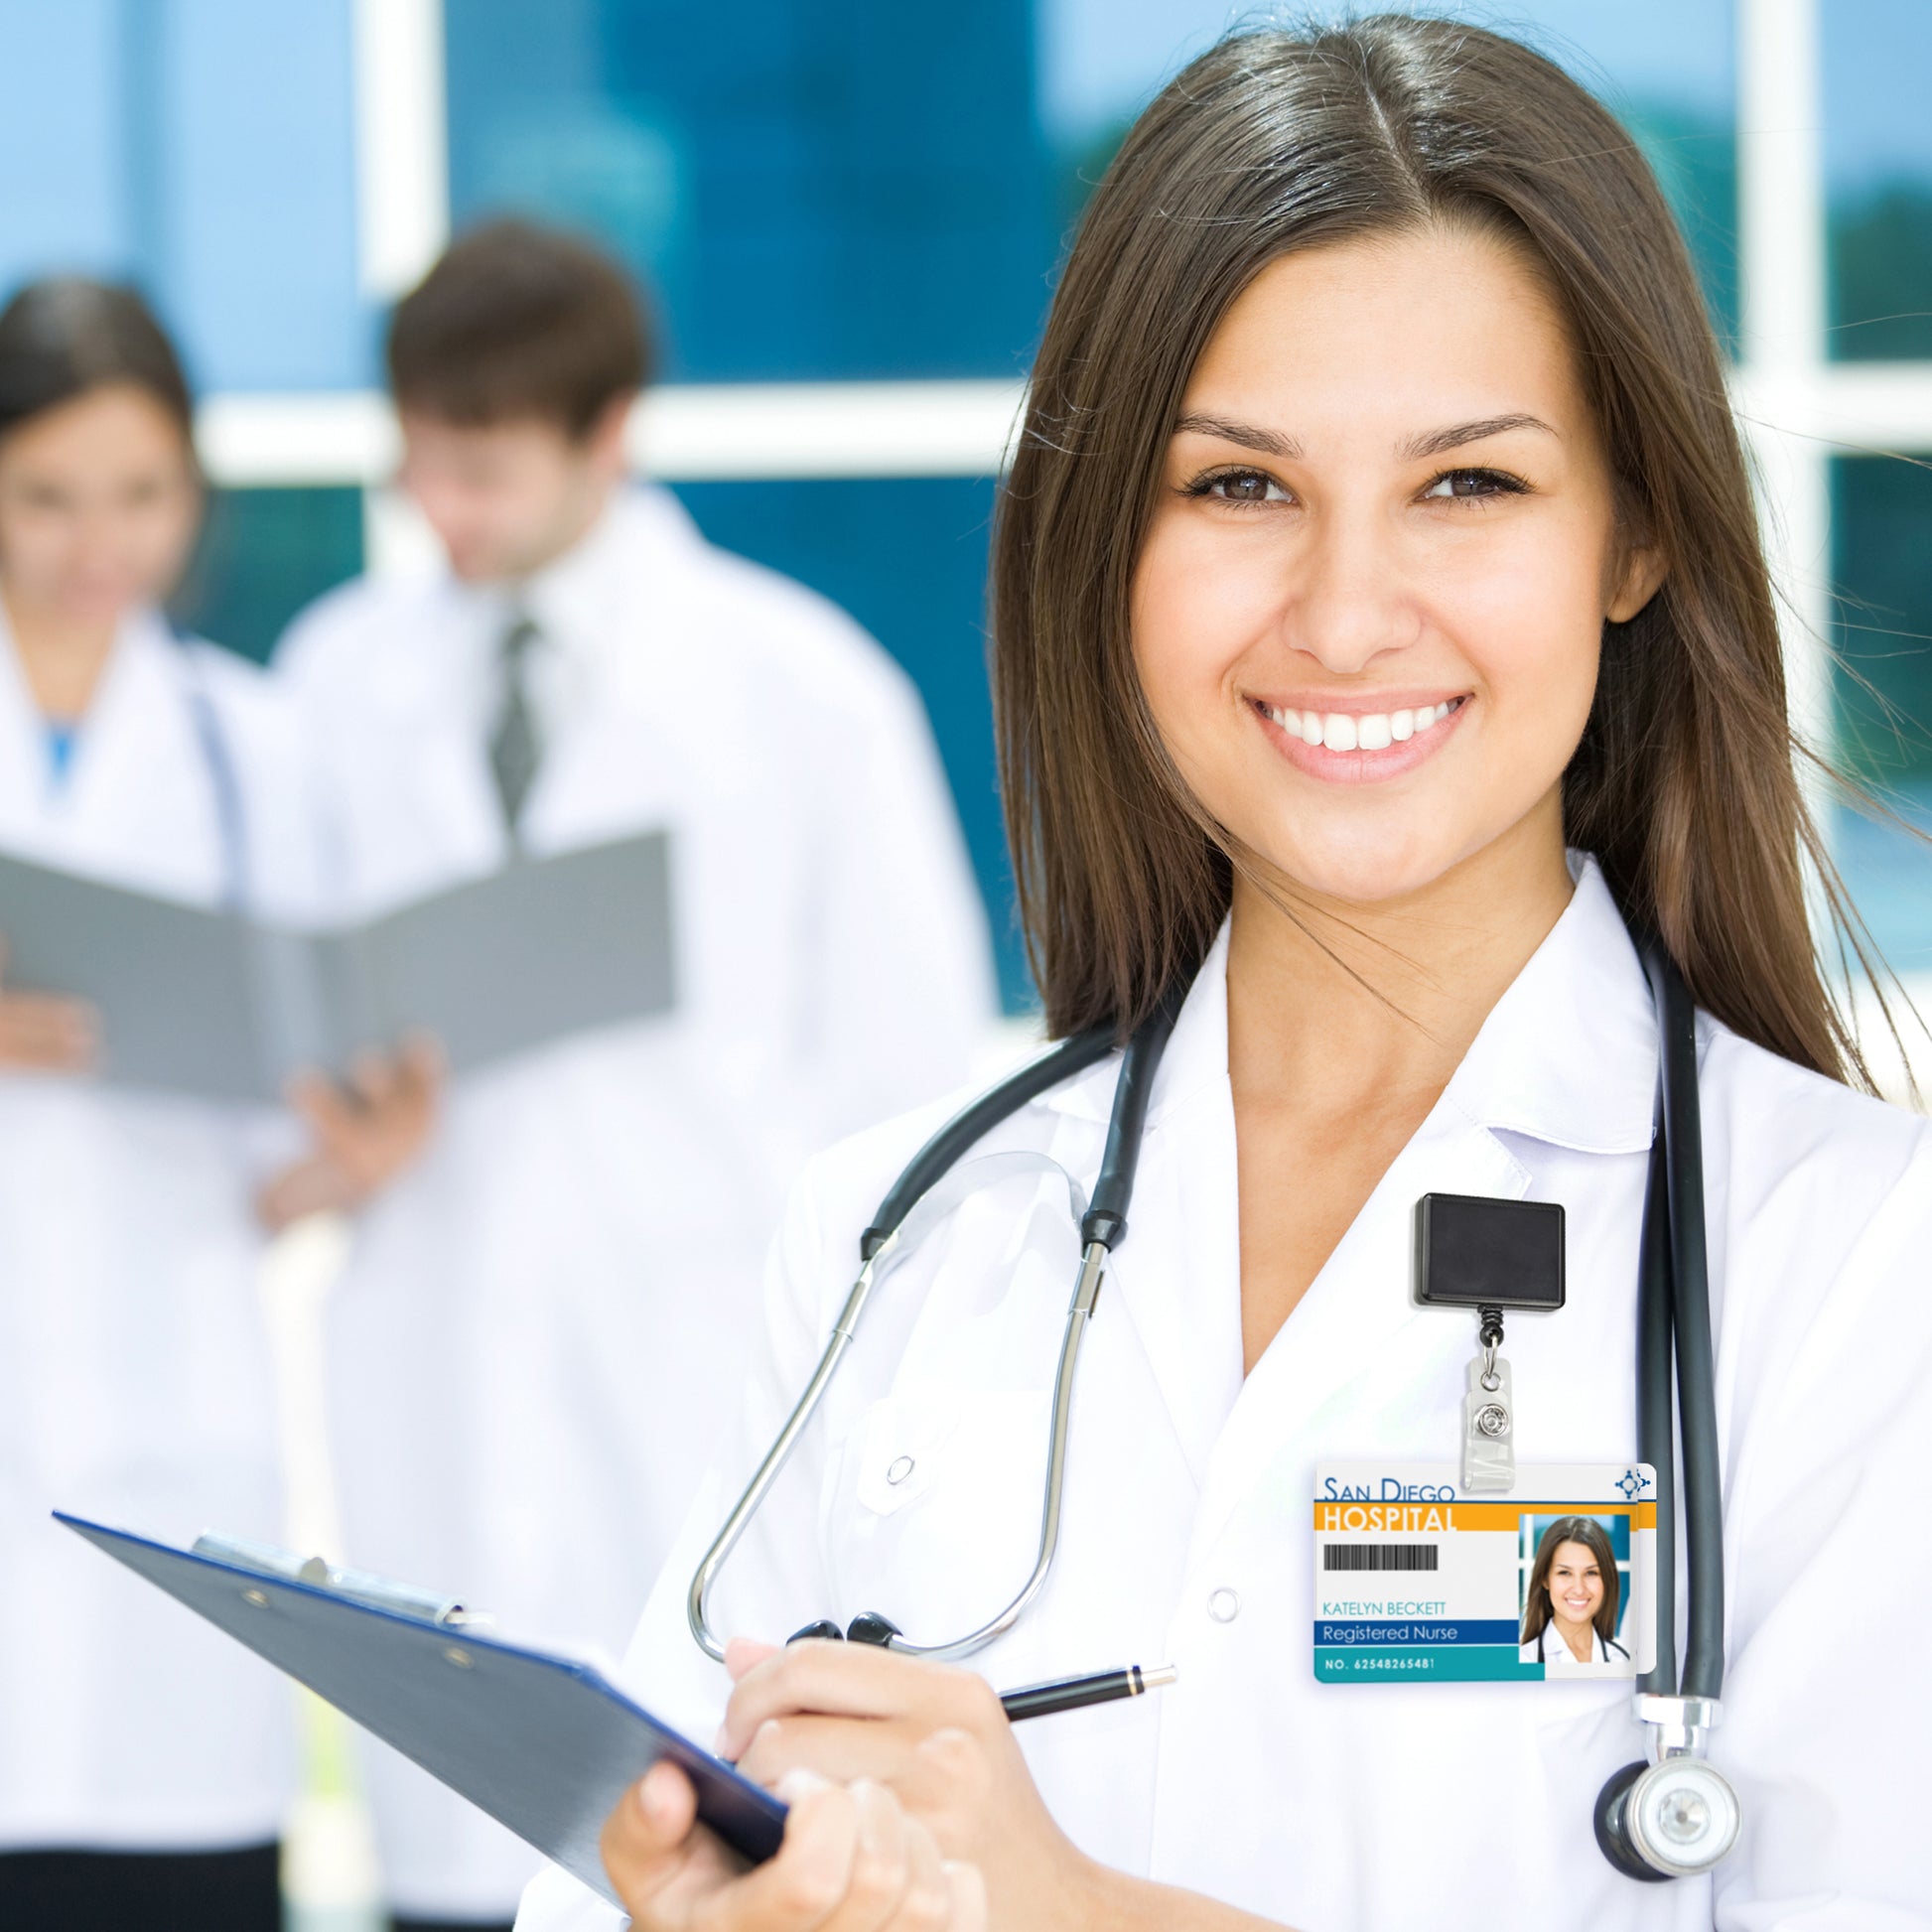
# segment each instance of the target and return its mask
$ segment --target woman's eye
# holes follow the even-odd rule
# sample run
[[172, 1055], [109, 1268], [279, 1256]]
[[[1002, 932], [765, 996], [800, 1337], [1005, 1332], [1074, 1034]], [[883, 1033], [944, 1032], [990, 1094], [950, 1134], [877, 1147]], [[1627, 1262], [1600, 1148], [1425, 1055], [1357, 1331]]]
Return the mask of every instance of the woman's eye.
[[1264, 473], [1252, 471], [1223, 471], [1200, 479], [1188, 487], [1188, 494], [1210, 496], [1229, 503], [1254, 504], [1291, 500], [1289, 494], [1275, 480]]
[[1424, 499], [1445, 500], [1479, 498], [1525, 493], [1527, 486], [1523, 481], [1504, 472], [1486, 469], [1462, 469], [1444, 473], [1433, 481], [1423, 492]]

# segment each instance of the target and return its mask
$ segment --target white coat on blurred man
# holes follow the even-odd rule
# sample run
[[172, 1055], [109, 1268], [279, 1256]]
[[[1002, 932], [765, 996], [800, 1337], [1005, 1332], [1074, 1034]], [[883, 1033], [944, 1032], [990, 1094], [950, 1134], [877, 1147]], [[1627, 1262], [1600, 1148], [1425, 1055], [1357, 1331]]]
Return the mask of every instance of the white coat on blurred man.
[[[330, 1321], [334, 1446], [350, 1560], [461, 1593], [517, 1634], [620, 1645], [689, 1502], [740, 1382], [763, 1253], [793, 1170], [818, 1145], [959, 1083], [993, 1015], [989, 936], [927, 722], [911, 682], [846, 616], [802, 587], [709, 546], [671, 495], [624, 483], [623, 420], [645, 370], [634, 300], [615, 269], [578, 244], [503, 222], [462, 239], [397, 312], [389, 351], [406, 445], [402, 482], [440, 537], [449, 568], [424, 578], [352, 583], [298, 620], [277, 660], [324, 772], [342, 908], [365, 913], [497, 869], [515, 848], [534, 858], [658, 826], [670, 832], [676, 1003], [671, 1015], [553, 1044], [454, 1083], [438, 1135], [418, 1169], [362, 1218]], [[520, 1844], [386, 1753], [369, 1768], [388, 1900], [401, 1919], [507, 1922], [534, 1861]]]

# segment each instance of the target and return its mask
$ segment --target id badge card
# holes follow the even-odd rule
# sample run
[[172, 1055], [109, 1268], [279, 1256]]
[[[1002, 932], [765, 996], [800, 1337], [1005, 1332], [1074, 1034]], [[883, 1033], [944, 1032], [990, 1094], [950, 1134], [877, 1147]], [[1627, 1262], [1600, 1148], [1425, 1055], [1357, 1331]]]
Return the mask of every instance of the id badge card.
[[1318, 1464], [1314, 1482], [1313, 1662], [1317, 1682], [1336, 1684], [1636, 1678], [1655, 1663], [1655, 1601], [1651, 1583], [1656, 1517], [1654, 1470], [1647, 1463], [1522, 1465], [1508, 1496], [1459, 1494], [1454, 1465], [1361, 1460]]

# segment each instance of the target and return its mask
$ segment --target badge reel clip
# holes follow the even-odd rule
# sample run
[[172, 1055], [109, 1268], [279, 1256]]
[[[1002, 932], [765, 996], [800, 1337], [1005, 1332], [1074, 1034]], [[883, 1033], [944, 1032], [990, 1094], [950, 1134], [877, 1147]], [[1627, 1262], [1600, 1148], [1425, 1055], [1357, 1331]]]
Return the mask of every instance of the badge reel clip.
[[1478, 1352], [1467, 1366], [1462, 1410], [1460, 1488], [1464, 1494], [1506, 1493], [1514, 1487], [1516, 1419], [1510, 1364], [1500, 1355], [1506, 1309], [1548, 1312], [1562, 1308], [1565, 1300], [1565, 1212], [1560, 1204], [1430, 1193], [1418, 1201], [1416, 1299], [1422, 1306], [1471, 1309], [1476, 1312]]

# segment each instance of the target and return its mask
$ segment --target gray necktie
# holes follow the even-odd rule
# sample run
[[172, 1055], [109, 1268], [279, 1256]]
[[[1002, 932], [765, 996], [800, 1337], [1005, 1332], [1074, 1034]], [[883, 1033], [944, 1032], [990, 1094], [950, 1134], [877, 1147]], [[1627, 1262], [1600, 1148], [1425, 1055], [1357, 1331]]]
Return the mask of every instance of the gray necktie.
[[541, 633], [526, 615], [517, 615], [499, 644], [500, 701], [489, 740], [488, 753], [505, 827], [512, 845], [518, 843], [519, 817], [541, 761], [542, 749], [526, 677], [529, 652]]

